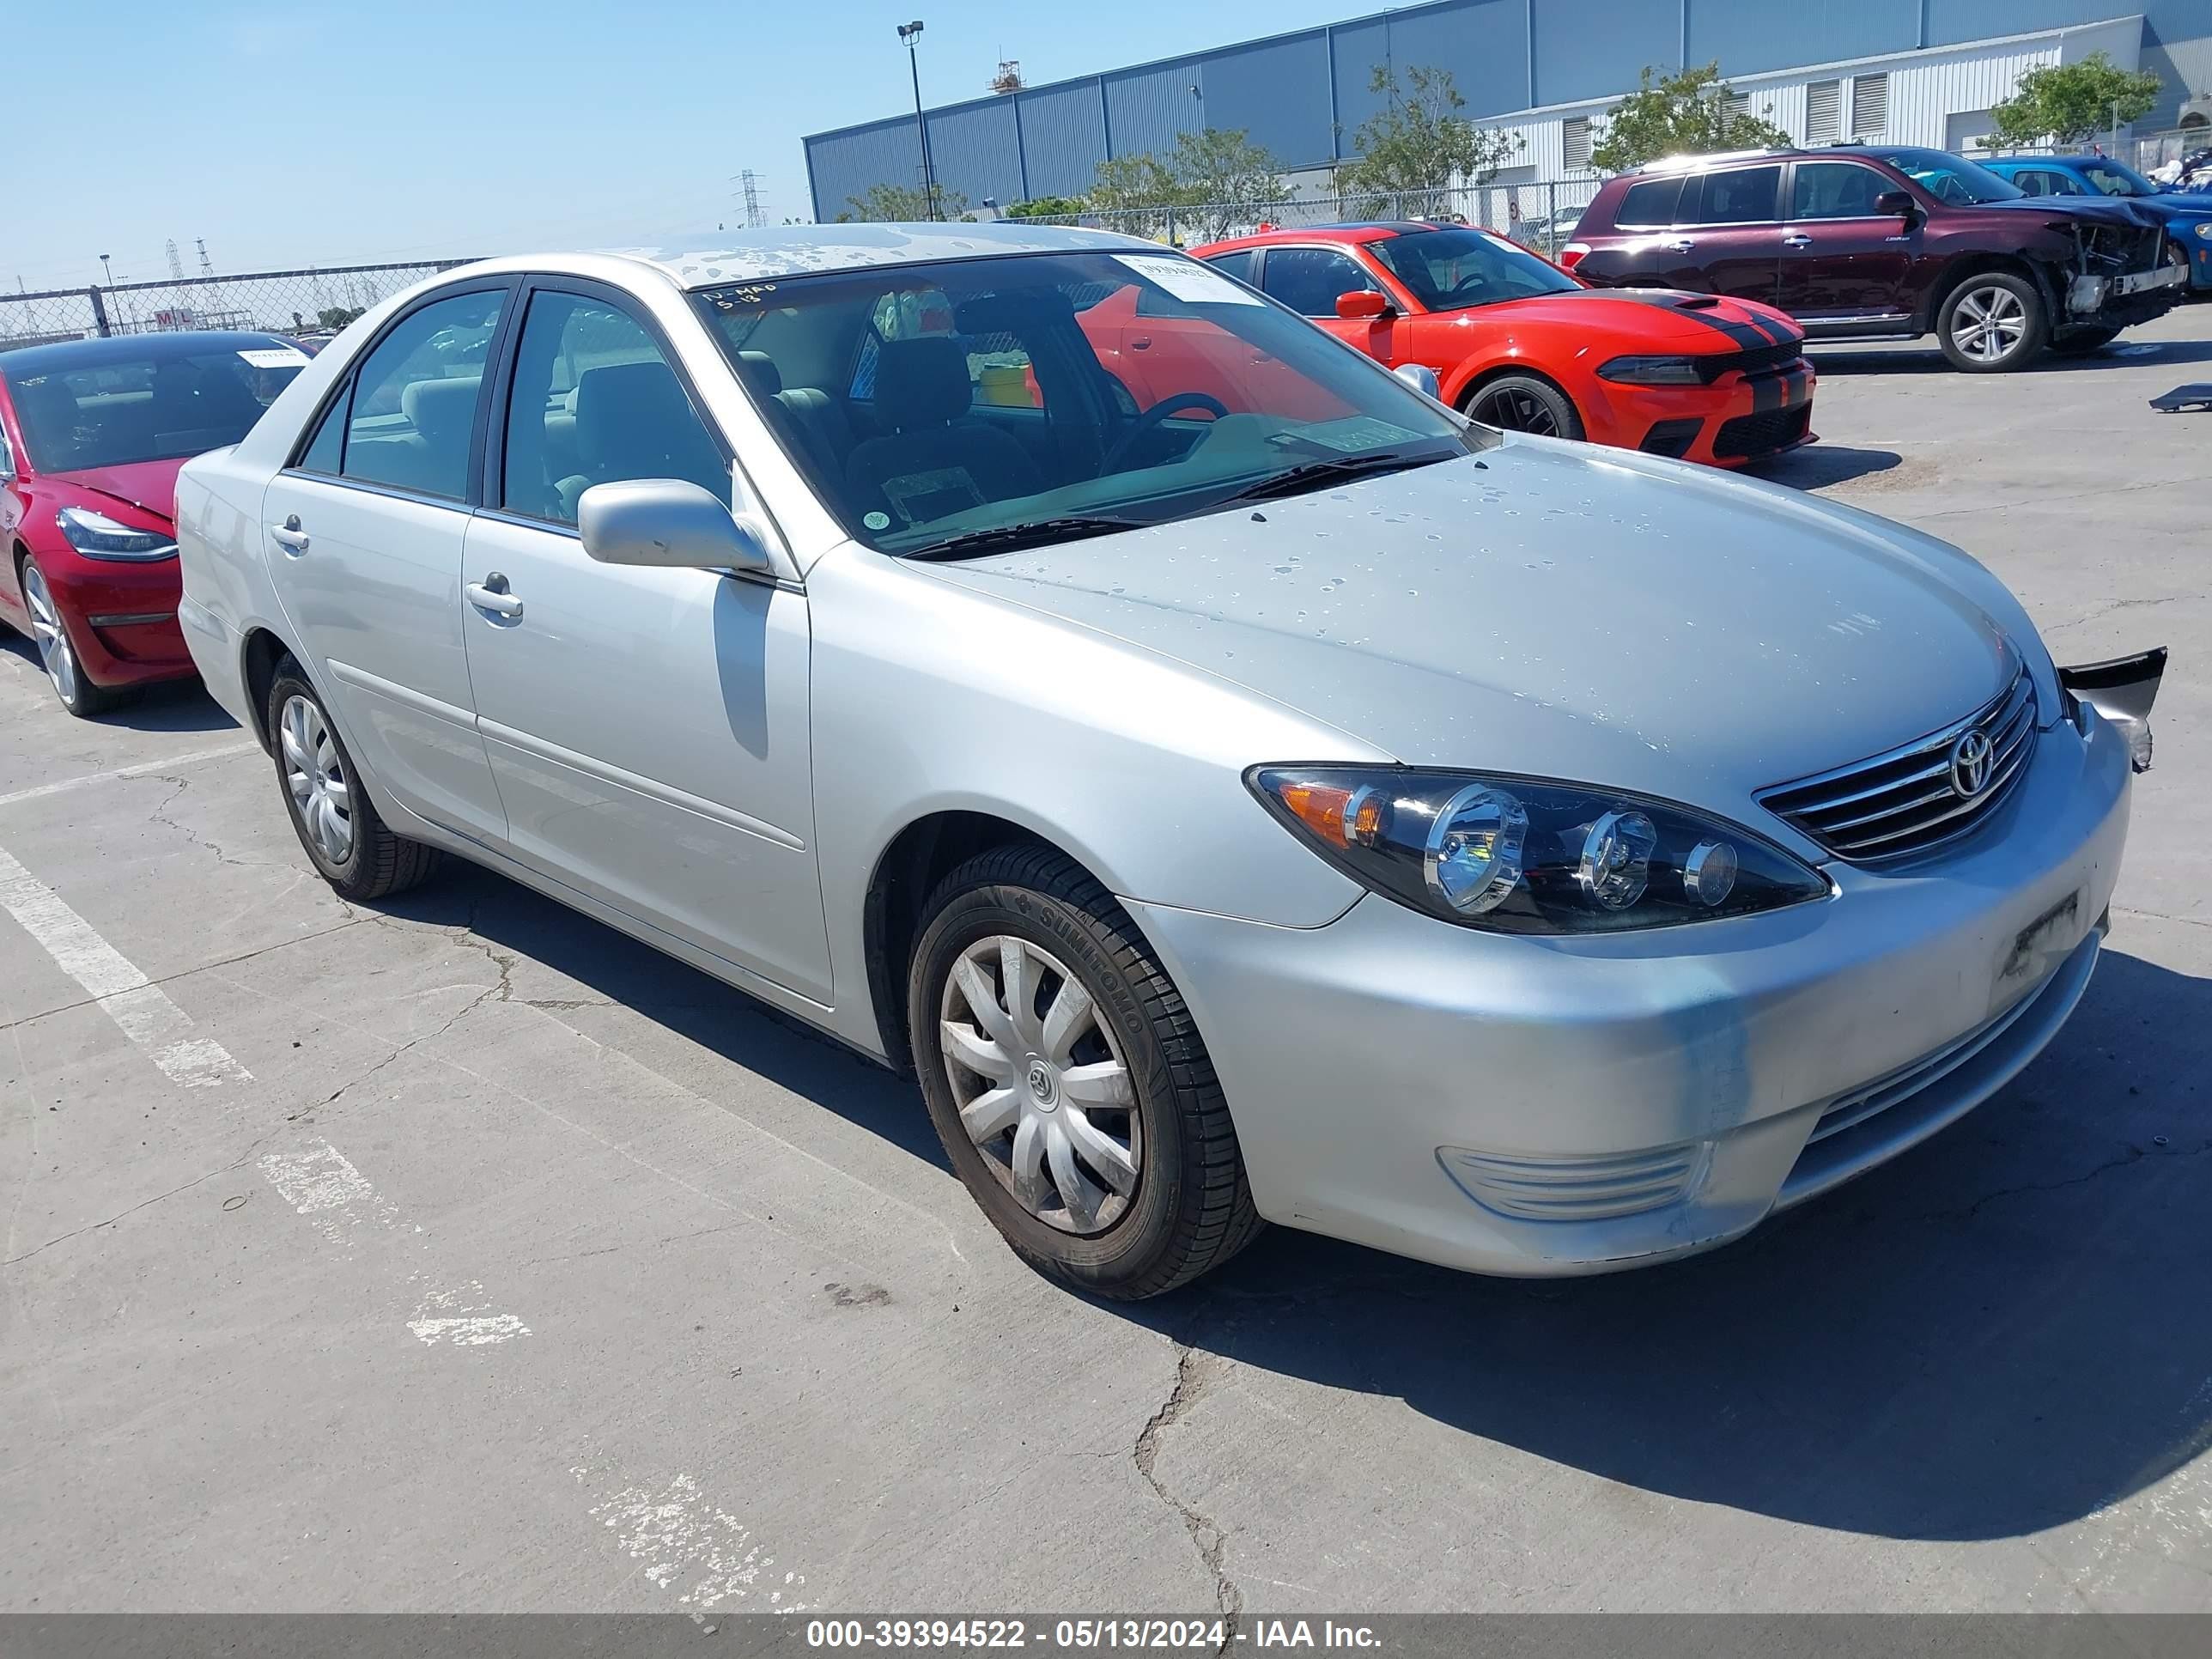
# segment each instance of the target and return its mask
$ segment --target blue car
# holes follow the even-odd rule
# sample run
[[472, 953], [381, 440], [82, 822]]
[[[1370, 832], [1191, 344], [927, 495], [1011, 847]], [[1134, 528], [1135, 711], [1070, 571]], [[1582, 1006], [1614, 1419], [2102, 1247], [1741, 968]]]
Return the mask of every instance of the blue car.
[[2106, 196], [2144, 199], [2142, 204], [2166, 216], [2167, 234], [2189, 254], [2191, 295], [2212, 294], [2212, 193], [2168, 192], [2132, 168], [2099, 155], [2000, 158], [1984, 161], [1982, 166], [2004, 177], [2029, 196]]

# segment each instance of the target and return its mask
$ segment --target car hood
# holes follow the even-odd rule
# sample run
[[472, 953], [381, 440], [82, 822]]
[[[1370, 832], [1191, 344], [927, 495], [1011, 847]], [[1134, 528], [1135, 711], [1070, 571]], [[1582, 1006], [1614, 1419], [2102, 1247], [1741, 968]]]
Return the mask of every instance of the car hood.
[[47, 475], [53, 483], [97, 493], [160, 518], [165, 528], [173, 528], [177, 477], [188, 457], [75, 470]]
[[1508, 325], [1526, 323], [1562, 326], [1584, 335], [1601, 332], [1640, 346], [1668, 348], [1696, 353], [1759, 349], [1802, 337], [1802, 330], [1778, 313], [1728, 297], [1672, 290], [1633, 289], [1587, 289], [1498, 302], [1454, 314], [1480, 323]]
[[2075, 220], [2100, 224], [2148, 228], [2163, 228], [2164, 220], [2160, 214], [2132, 200], [2114, 198], [2027, 197], [1982, 204], [1990, 209], [2042, 213], [2052, 223]]
[[1832, 768], [1905, 743], [1968, 714], [2007, 686], [2022, 660], [2049, 663], [2017, 603], [1975, 562], [1930, 538], [1790, 491], [1662, 461], [1516, 435], [1483, 455], [1121, 534], [927, 569], [931, 574], [1182, 660], [1328, 724], [1410, 764], [1465, 766], [1601, 782], [1729, 808], [1759, 788]]

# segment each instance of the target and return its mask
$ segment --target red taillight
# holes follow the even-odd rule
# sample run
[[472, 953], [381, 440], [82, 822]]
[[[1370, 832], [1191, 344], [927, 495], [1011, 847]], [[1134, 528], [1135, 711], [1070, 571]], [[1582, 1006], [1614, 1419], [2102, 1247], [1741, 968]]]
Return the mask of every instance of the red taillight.
[[1589, 245], [1571, 241], [1560, 249], [1558, 261], [1563, 268], [1572, 270], [1590, 250]]

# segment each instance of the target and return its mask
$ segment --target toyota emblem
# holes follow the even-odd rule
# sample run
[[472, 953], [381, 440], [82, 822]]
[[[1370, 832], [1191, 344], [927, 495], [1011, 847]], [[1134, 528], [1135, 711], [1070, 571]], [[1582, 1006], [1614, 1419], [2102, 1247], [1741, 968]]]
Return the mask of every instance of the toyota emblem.
[[1990, 738], [1982, 730], [1971, 730], [1962, 734], [1952, 745], [1949, 760], [1950, 784], [1954, 793], [1963, 799], [1973, 799], [1988, 787], [1992, 762], [1993, 745]]

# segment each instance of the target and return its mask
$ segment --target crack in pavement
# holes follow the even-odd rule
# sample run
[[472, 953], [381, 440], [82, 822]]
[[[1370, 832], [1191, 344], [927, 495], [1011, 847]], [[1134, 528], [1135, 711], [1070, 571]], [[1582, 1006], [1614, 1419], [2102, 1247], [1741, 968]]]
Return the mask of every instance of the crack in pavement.
[[2212, 1152], [2212, 1139], [2193, 1148], [2148, 1152], [2130, 1144], [2122, 1156], [2098, 1164], [2083, 1173], [2056, 1182], [2027, 1183], [2000, 1188], [1978, 1197], [1965, 1207], [1925, 1212], [1911, 1219], [1924, 1221], [1948, 1219], [1972, 1220], [1984, 1206], [2001, 1199], [2029, 1194], [2052, 1192], [2085, 1185], [2112, 1170], [2145, 1163], [2196, 1158]]
[[[268, 944], [234, 956], [177, 970], [171, 974], [146, 979], [147, 987], [166, 987], [192, 977], [255, 959], [270, 952], [284, 950], [342, 932], [374, 918], [366, 915], [357, 915], [327, 928]], [[76, 1010], [100, 1006], [106, 998], [88, 996], [1, 1022], [0, 1032], [10, 1031]]]
[[258, 863], [228, 855], [219, 845], [198, 834], [194, 830], [170, 814], [169, 810], [190, 788], [190, 781], [165, 772], [147, 775], [175, 787], [149, 812], [149, 821], [173, 830], [183, 836], [189, 845], [210, 850], [219, 862], [243, 869], [264, 870], [270, 866], [264, 862]]
[[2046, 635], [2076, 628], [2121, 611], [2140, 608], [2153, 608], [2173, 603], [2199, 601], [2212, 598], [2212, 593], [2194, 592], [2154, 597], [2112, 599], [2101, 602], [2079, 617], [2044, 625], [2039, 631]]
[[272, 1129], [255, 1138], [243, 1154], [234, 1161], [133, 1205], [101, 1221], [81, 1226], [48, 1240], [20, 1255], [0, 1261], [0, 1267], [16, 1265], [70, 1239], [111, 1226], [132, 1214], [244, 1166], [264, 1144], [280, 1131]]
[[1229, 1361], [1219, 1357], [1205, 1355], [1185, 1343], [1176, 1342], [1177, 1361], [1175, 1383], [1169, 1395], [1140, 1431], [1132, 1452], [1136, 1468], [1158, 1497], [1176, 1514], [1190, 1537], [1202, 1564], [1213, 1580], [1217, 1606], [1224, 1621], [1224, 1640], [1216, 1653], [1225, 1652], [1243, 1607], [1243, 1595], [1225, 1570], [1224, 1560], [1229, 1532], [1208, 1516], [1176, 1497], [1156, 1473], [1162, 1437], [1185, 1417]]

